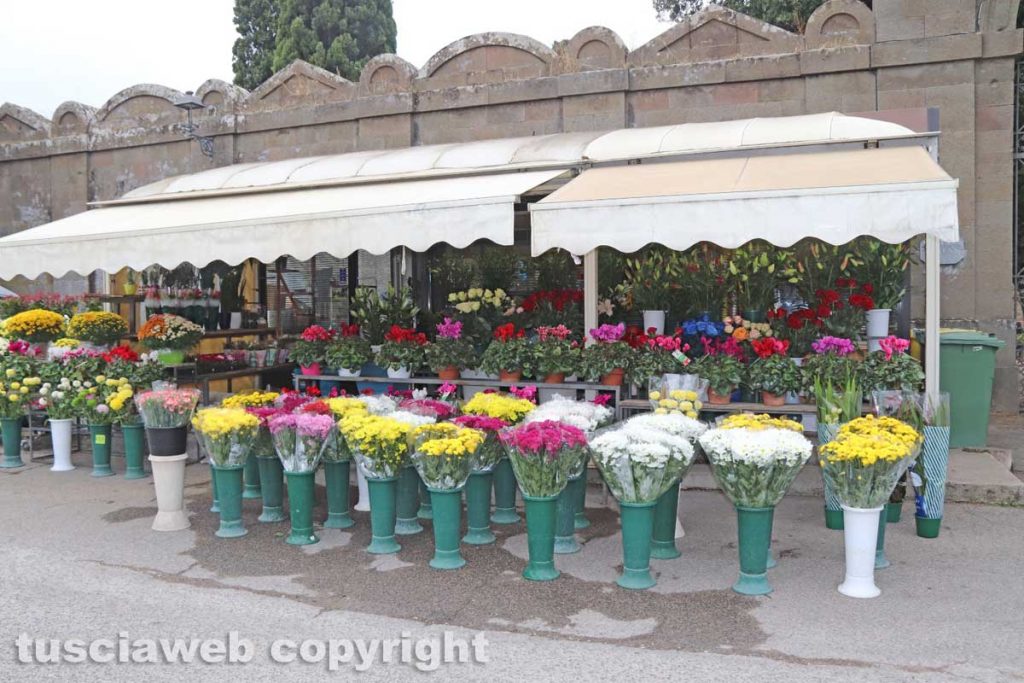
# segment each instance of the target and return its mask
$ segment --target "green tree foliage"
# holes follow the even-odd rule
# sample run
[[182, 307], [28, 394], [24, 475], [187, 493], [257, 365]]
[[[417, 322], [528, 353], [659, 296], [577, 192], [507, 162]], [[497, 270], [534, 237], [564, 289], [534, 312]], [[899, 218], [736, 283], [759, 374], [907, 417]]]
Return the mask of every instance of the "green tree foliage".
[[296, 59], [301, 59], [355, 81], [366, 62], [377, 54], [395, 52], [397, 31], [390, 0], [280, 0], [280, 11], [277, 22], [277, 36], [272, 65], [275, 72]]
[[279, 0], [235, 0], [234, 21], [239, 36], [233, 45], [233, 67], [235, 84], [251, 91], [273, 74], [273, 58], [276, 41], [276, 29], [279, 11]]
[[[813, 11], [823, 4], [824, 0], [718, 0], [717, 4], [729, 9], [739, 12], [794, 32], [803, 32], [807, 21]], [[702, 10], [708, 4], [708, 0], [653, 0], [653, 6], [662, 19], [674, 21], [680, 21]]]

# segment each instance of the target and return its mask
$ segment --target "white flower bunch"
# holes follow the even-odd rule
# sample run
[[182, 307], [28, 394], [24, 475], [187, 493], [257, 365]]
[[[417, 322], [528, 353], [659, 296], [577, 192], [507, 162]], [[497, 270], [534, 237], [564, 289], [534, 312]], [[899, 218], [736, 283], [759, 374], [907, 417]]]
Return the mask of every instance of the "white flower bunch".
[[630, 427], [639, 427], [664, 431], [675, 436], [684, 438], [691, 444], [695, 445], [700, 437], [708, 430], [708, 426], [704, 423], [680, 413], [660, 414], [646, 413], [634, 417], [627, 421], [626, 425]]
[[7, 353], [10, 343], [8, 339], [0, 336], [0, 354]]
[[788, 430], [770, 428], [758, 430], [744, 429], [711, 429], [699, 438], [702, 447], [716, 465], [737, 461], [752, 464], [760, 464], [783, 463], [789, 465], [803, 464], [810, 456], [812, 448], [811, 443], [802, 434]]
[[380, 416], [389, 415], [395, 412], [398, 405], [398, 401], [388, 396], [364, 395], [358, 397], [366, 406], [367, 410], [371, 415]]
[[615, 429], [604, 432], [591, 440], [590, 445], [593, 458], [613, 493], [620, 502], [635, 503], [653, 502], [671, 486], [677, 483], [693, 463], [695, 450], [688, 438], [664, 430], [636, 424], [635, 418]]
[[578, 428], [583, 431], [589, 433], [608, 423], [612, 419], [613, 413], [610, 408], [590, 402], [578, 401], [556, 394], [552, 399], [541, 404], [526, 417], [525, 422], [554, 421]]
[[390, 418], [408, 425], [413, 428], [424, 425], [436, 423], [436, 417], [429, 415], [424, 415], [404, 410], [397, 410], [386, 415]]
[[471, 288], [464, 291], [450, 293], [448, 299], [459, 312], [466, 313], [478, 312], [484, 306], [500, 310], [504, 308], [509, 300], [505, 291], [499, 288], [494, 290], [479, 288]]

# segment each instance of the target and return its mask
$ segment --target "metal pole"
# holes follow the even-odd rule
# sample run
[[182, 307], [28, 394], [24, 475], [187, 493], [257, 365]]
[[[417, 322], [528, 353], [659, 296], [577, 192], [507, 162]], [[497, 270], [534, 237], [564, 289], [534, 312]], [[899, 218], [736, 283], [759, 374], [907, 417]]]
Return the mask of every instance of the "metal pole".
[[937, 401], [940, 390], [940, 369], [939, 364], [940, 342], [939, 332], [941, 309], [940, 310], [941, 295], [940, 288], [941, 278], [939, 260], [940, 242], [937, 236], [928, 234], [926, 238], [925, 279], [926, 284], [925, 351], [926, 394], [930, 400]]

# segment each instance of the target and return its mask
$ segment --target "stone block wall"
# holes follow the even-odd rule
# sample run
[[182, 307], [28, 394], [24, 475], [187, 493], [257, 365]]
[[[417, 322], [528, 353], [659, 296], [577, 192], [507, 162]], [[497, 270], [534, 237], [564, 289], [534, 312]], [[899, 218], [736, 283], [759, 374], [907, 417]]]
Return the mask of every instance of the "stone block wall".
[[[951, 324], [972, 324], [997, 333], [1008, 345], [999, 356], [995, 403], [1002, 409], [1016, 408], [1012, 271], [1014, 68], [1024, 42], [1015, 22], [1019, 0], [874, 0], [872, 10], [858, 0], [828, 0], [812, 15], [802, 36], [713, 5], [632, 51], [609, 29], [592, 26], [550, 47], [526, 36], [497, 33], [472, 35], [442, 48], [421, 69], [394, 55], [381, 55], [368, 62], [357, 83], [297, 61], [251, 92], [216, 79], [201, 84], [195, 93], [208, 107], [196, 116], [200, 134], [215, 137], [213, 159], [205, 157], [183, 134], [184, 113], [172, 104], [181, 93], [159, 85], [136, 85], [114, 95], [98, 109], [74, 102], [63, 103], [50, 118], [10, 103], [0, 106], [0, 235], [84, 211], [86, 202], [115, 198], [132, 189], [166, 177], [236, 163], [493, 138], [835, 111], [854, 113], [928, 107], [938, 109], [941, 164], [960, 181], [960, 221], [968, 258], [945, 273], [941, 313]], [[919, 276], [915, 281], [915, 309], [920, 302]]]

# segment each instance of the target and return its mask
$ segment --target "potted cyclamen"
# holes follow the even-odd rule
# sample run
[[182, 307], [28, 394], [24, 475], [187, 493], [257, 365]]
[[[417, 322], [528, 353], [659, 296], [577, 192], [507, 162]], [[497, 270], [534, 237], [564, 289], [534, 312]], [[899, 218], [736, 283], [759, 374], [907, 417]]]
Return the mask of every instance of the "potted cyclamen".
[[198, 440], [204, 450], [211, 465], [212, 475], [216, 480], [220, 518], [220, 525], [215, 535], [222, 538], [236, 538], [248, 534], [242, 523], [242, 504], [243, 468], [256, 441], [259, 428], [259, 419], [242, 408], [207, 408], [197, 411], [192, 421]]
[[493, 338], [481, 356], [480, 367], [484, 372], [499, 376], [500, 381], [507, 382], [519, 381], [524, 375], [532, 377], [533, 371], [532, 364], [533, 358], [529, 344], [522, 329], [517, 329], [513, 323], [507, 323], [496, 328], [493, 333]]
[[588, 333], [593, 342], [583, 350], [582, 366], [584, 374], [590, 379], [597, 380], [601, 385], [616, 386], [623, 384], [624, 375], [633, 357], [633, 350], [623, 338], [626, 332], [624, 322], [617, 325], [603, 324]]
[[333, 330], [329, 330], [319, 325], [311, 325], [302, 332], [299, 339], [294, 342], [290, 355], [290, 359], [299, 365], [301, 374], [308, 376], [322, 375], [322, 364], [325, 360], [328, 345], [334, 338], [335, 334]]
[[331, 416], [305, 412], [278, 415], [269, 419], [269, 427], [277, 454], [282, 464], [287, 481], [291, 528], [285, 542], [292, 545], [305, 545], [317, 543], [319, 539], [314, 532], [312, 514], [315, 496], [314, 474], [322, 456], [336, 429], [335, 421]]
[[328, 367], [336, 369], [337, 373], [340, 377], [355, 378], [360, 376], [362, 367], [374, 357], [369, 342], [360, 335], [360, 329], [357, 324], [341, 326], [339, 333], [326, 347], [325, 358]]
[[73, 423], [77, 413], [73, 400], [77, 394], [72, 387], [72, 381], [66, 377], [61, 377], [56, 384], [43, 383], [39, 390], [38, 406], [47, 412], [50, 427], [54, 461], [51, 471], [60, 472], [76, 469], [71, 460], [71, 445]]
[[533, 346], [533, 363], [537, 375], [543, 382], [556, 384], [564, 382], [566, 375], [576, 372], [580, 364], [581, 354], [579, 345], [571, 339], [572, 331], [564, 325], [559, 325], [555, 327], [543, 326], [537, 328], [538, 337]]
[[404, 328], [394, 324], [385, 335], [380, 351], [376, 354], [375, 362], [386, 369], [388, 377], [394, 379], [404, 379], [409, 378], [423, 365], [427, 336], [423, 333], [419, 333], [411, 328]]
[[700, 377], [708, 382], [708, 403], [718, 405], [730, 403], [732, 394], [743, 380], [745, 367], [739, 359], [732, 355], [725, 353], [714, 353], [702, 357], [694, 363], [694, 368]]
[[443, 322], [436, 325], [437, 334], [434, 342], [426, 346], [425, 353], [425, 360], [430, 369], [438, 374], [439, 379], [446, 380], [455, 380], [460, 376], [460, 372], [474, 364], [476, 355], [473, 346], [463, 336], [463, 322], [455, 321], [446, 316]]
[[910, 345], [909, 340], [890, 336], [879, 340], [879, 350], [869, 353], [862, 366], [862, 382], [865, 392], [884, 390], [911, 392], [920, 391], [923, 386], [925, 377], [921, 362], [906, 353]]
[[199, 390], [194, 388], [174, 388], [147, 391], [136, 395], [134, 401], [146, 427], [146, 436], [150, 451], [149, 458], [157, 500], [158, 511], [151, 528], [157, 531], [174, 531], [186, 529], [190, 526], [189, 520], [183, 509], [183, 498], [187, 435], [187, 427], [201, 395]]
[[522, 575], [529, 581], [547, 581], [556, 579], [559, 575], [553, 561], [556, 524], [556, 501], [568, 482], [568, 473], [576, 469], [587, 453], [587, 440], [583, 430], [556, 422], [546, 421], [526, 424], [503, 431], [499, 437], [506, 450], [524, 499], [526, 512], [529, 562]]
[[485, 438], [483, 432], [447, 423], [419, 426], [412, 432], [415, 448], [412, 458], [421, 477], [430, 492], [435, 546], [434, 556], [428, 564], [435, 569], [457, 569], [465, 565], [465, 559], [460, 555], [459, 534], [461, 510], [461, 493], [470, 475], [473, 456], [483, 443]]
[[97, 375], [94, 383], [90, 381], [83, 382], [72, 402], [78, 413], [87, 420], [92, 450], [93, 467], [91, 477], [105, 477], [114, 475], [110, 462], [112, 434], [112, 427], [133, 397], [133, 391], [126, 379], [109, 379], [103, 375]]
[[185, 352], [196, 344], [204, 334], [204, 329], [180, 316], [162, 314], [153, 316], [140, 328], [137, 335], [140, 343], [148, 349], [156, 351], [160, 361], [165, 364], [171, 365], [184, 363]]
[[785, 405], [787, 393], [799, 389], [801, 382], [799, 369], [787, 353], [790, 342], [768, 337], [750, 342], [757, 357], [748, 367], [748, 382], [753, 389], [760, 390], [762, 403], [767, 406], [776, 407]]
[[485, 545], [495, 542], [496, 538], [490, 527], [491, 493], [495, 468], [505, 459], [505, 453], [498, 438], [499, 432], [507, 427], [508, 423], [500, 419], [477, 415], [463, 415], [451, 420], [455, 425], [476, 430], [484, 434], [485, 439], [471, 458], [469, 477], [466, 484], [466, 498], [467, 532], [461, 541], [473, 545]]

